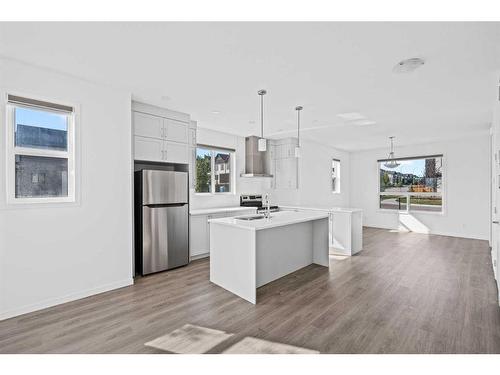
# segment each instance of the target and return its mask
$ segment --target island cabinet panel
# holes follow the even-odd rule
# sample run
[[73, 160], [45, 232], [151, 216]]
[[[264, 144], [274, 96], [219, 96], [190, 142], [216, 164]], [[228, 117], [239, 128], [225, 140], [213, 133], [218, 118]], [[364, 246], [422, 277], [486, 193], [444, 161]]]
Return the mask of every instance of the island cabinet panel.
[[[211, 225], [210, 230], [212, 239], [210, 243], [211, 250], [210, 267], [210, 281], [254, 304], [256, 303], [256, 287], [255, 232], [240, 228], [217, 225]], [[216, 249], [219, 251], [212, 251]]]
[[285, 275], [307, 266], [313, 262], [313, 249], [311, 245], [313, 241], [313, 222], [306, 222], [297, 224], [279, 227], [266, 230], [261, 230], [256, 233], [257, 246], [256, 251], [257, 274], [256, 287], [260, 287]]

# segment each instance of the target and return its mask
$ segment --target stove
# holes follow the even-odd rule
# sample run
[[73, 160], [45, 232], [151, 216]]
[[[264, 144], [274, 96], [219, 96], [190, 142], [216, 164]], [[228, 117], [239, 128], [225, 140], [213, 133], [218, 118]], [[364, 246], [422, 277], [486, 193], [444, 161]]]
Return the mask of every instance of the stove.
[[[263, 202], [262, 195], [258, 194], [242, 194], [240, 197], [240, 206], [245, 207], [256, 207], [257, 209], [257, 213], [263, 213], [266, 209], [267, 208], [263, 206]], [[271, 205], [270, 207], [270, 211], [273, 212], [277, 212], [279, 211], [279, 207], [275, 205]]]

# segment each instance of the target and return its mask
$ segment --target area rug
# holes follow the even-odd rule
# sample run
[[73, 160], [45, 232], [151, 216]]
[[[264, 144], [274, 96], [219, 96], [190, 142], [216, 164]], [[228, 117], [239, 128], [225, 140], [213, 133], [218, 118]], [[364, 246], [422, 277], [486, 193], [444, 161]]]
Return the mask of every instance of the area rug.
[[187, 324], [175, 330], [170, 333], [145, 343], [146, 346], [165, 351], [182, 354], [199, 354], [204, 353], [221, 343], [233, 335], [226, 332], [188, 324]]
[[252, 337], [246, 337], [230, 347], [223, 352], [225, 354], [319, 354], [319, 352], [314, 350], [273, 342]]

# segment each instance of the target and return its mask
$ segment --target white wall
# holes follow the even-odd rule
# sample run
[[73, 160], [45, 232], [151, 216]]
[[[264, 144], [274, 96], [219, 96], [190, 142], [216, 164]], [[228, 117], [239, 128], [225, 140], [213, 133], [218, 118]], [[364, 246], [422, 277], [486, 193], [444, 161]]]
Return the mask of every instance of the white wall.
[[[301, 156], [299, 159], [299, 189], [281, 189], [271, 190], [272, 199], [282, 205], [297, 205], [315, 207], [348, 207], [350, 200], [350, 153], [336, 149], [308, 140], [301, 140]], [[332, 193], [331, 188], [331, 162], [333, 158], [340, 160], [341, 164], [340, 169], [340, 193]]]
[[215, 207], [236, 206], [240, 206], [239, 198], [240, 194], [251, 193], [263, 193], [270, 185], [270, 180], [265, 178], [243, 178], [239, 175], [245, 172], [245, 138], [238, 136], [201, 127], [198, 127], [197, 134], [197, 143], [202, 144], [235, 149], [236, 162], [235, 185], [236, 189], [234, 193], [212, 194], [196, 194], [192, 190], [190, 199], [191, 209], [198, 209]]
[[[80, 198], [78, 203], [53, 207], [12, 208], [6, 206], [5, 185], [5, 152], [0, 153], [0, 319], [17, 315], [100, 292], [132, 284], [132, 220], [131, 191], [132, 174], [130, 113], [131, 99], [130, 94], [45, 70], [0, 58], [0, 82], [2, 91], [72, 103], [80, 107], [76, 126], [80, 128], [79, 150], [80, 154]], [[2, 100], [0, 116], [1, 120], [0, 139], [1, 149], [5, 151], [5, 108]]]
[[378, 175], [377, 160], [387, 157], [388, 149], [380, 149], [351, 153], [351, 205], [364, 209], [363, 219], [366, 226], [394, 229], [401, 228], [401, 222], [412, 230], [418, 232], [438, 234], [470, 238], [489, 239], [489, 136], [485, 134], [479, 136], [439, 143], [432, 143], [400, 147], [396, 147], [396, 157], [422, 156], [436, 154], [444, 154], [445, 214], [429, 213], [414, 213], [408, 216], [392, 212], [384, 212], [378, 209]]

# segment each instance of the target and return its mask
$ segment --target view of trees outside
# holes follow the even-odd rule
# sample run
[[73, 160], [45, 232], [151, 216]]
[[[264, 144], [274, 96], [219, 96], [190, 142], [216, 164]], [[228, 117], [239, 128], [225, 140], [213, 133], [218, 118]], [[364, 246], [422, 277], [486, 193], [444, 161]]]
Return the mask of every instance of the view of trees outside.
[[207, 192], [211, 192], [211, 159], [212, 151], [207, 149], [197, 148], [196, 153], [196, 182], [195, 191], [200, 193]]
[[[199, 193], [207, 193], [214, 192], [219, 193], [230, 192], [231, 186], [231, 152], [226, 152], [203, 148], [197, 148], [196, 155], [196, 182], [195, 191]], [[214, 179], [214, 185], [212, 188], [212, 174]], [[214, 170], [212, 170], [212, 157], [214, 161], [213, 166]]]
[[[380, 192], [385, 194], [380, 194], [380, 208], [387, 209], [391, 209], [406, 210], [409, 202], [410, 210], [417, 211], [442, 211], [442, 197], [441, 193], [442, 185], [442, 157], [429, 158], [399, 160], [400, 165], [394, 169], [390, 169], [384, 166], [382, 161], [379, 164], [380, 180]], [[421, 195], [417, 193], [426, 193]], [[432, 195], [428, 193], [437, 193]]]

